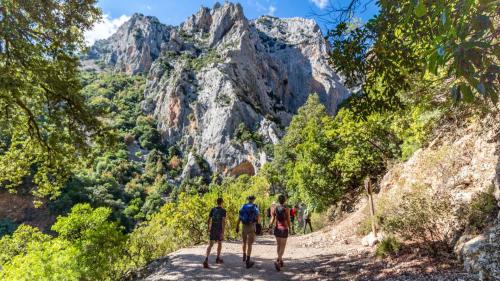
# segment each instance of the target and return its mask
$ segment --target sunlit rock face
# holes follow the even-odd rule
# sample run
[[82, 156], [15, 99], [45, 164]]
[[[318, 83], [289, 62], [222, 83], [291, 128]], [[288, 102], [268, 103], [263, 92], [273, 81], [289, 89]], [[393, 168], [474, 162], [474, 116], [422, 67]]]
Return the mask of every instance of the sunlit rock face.
[[[148, 80], [142, 107], [145, 112], [155, 117], [164, 142], [170, 145], [177, 145], [185, 153], [190, 152], [203, 158], [213, 172], [229, 174], [255, 173], [267, 158], [264, 151], [266, 144], [276, 143], [300, 106], [304, 104], [310, 94], [317, 93], [329, 112], [333, 114], [341, 101], [348, 97], [349, 93], [327, 61], [329, 47], [316, 23], [312, 20], [300, 18], [283, 19], [266, 16], [253, 20], [246, 19], [240, 4], [225, 3], [215, 5], [212, 9], [202, 8], [178, 27], [162, 25], [156, 18], [135, 15], [109, 39], [98, 41], [92, 49], [91, 56], [102, 60], [114, 71], [146, 75]], [[253, 137], [249, 139], [238, 139], [237, 127], [244, 127]], [[192, 167], [185, 167], [188, 175], [197, 170]]]

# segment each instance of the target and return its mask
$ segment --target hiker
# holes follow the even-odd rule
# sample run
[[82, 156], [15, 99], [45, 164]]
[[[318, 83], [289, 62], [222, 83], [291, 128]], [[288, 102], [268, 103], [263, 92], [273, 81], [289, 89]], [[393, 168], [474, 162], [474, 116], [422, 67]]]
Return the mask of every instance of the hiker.
[[251, 260], [252, 244], [254, 243], [256, 236], [256, 224], [260, 223], [260, 219], [259, 210], [254, 203], [256, 197], [252, 195], [247, 198], [248, 202], [242, 206], [239, 212], [239, 218], [236, 227], [236, 232], [239, 233], [239, 227], [241, 222], [243, 224], [242, 233], [242, 237], [243, 243], [242, 247], [243, 253], [243, 260], [246, 264], [246, 268], [250, 268], [255, 264]]
[[304, 226], [304, 222], [305, 222], [304, 218], [305, 204], [301, 203], [298, 208], [298, 222], [299, 228], [303, 228]]
[[294, 205], [290, 211], [291, 230], [291, 234], [294, 234], [295, 232], [294, 227], [295, 219], [297, 215], [297, 207], [299, 206], [295, 205]]
[[309, 225], [311, 233], [313, 230], [311, 220], [312, 210], [309, 209], [311, 208], [306, 208], [304, 214], [304, 230], [303, 228], [304, 234], [306, 234], [307, 226]]
[[274, 234], [276, 238], [277, 244], [277, 253], [278, 257], [275, 263], [275, 267], [277, 271], [281, 271], [281, 269], [284, 265], [283, 260], [283, 256], [285, 249], [291, 223], [290, 218], [290, 210], [285, 205], [286, 199], [285, 195], [281, 194], [278, 199], [279, 204], [274, 208], [274, 210], [270, 226], [274, 226]]
[[223, 198], [219, 198], [216, 200], [217, 206], [211, 209], [208, 220], [208, 227], [209, 237], [210, 241], [206, 251], [206, 257], [203, 263], [203, 268], [209, 268], [208, 261], [209, 256], [213, 245], [216, 241], [218, 243], [217, 250], [217, 254], [216, 263], [222, 265], [223, 261], [220, 257], [222, 246], [222, 242], [224, 238], [225, 225], [226, 219], [226, 211], [223, 207]]

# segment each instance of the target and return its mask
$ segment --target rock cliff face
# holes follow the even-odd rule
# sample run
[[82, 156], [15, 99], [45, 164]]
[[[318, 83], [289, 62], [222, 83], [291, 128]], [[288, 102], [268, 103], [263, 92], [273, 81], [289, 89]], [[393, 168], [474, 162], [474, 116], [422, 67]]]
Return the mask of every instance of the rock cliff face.
[[[293, 116], [311, 93], [317, 93], [330, 113], [334, 113], [339, 103], [349, 95], [336, 74], [329, 65], [327, 59], [328, 45], [315, 21], [300, 18], [282, 19], [266, 16], [251, 21], [245, 18], [240, 4], [225, 3], [224, 5], [216, 4], [212, 9], [202, 8], [178, 27], [164, 26], [157, 19], [136, 14], [109, 39], [97, 42], [90, 52], [89, 58], [103, 61], [112, 70], [135, 74], [147, 75], [148, 81], [143, 104], [143, 110], [157, 119], [163, 141], [170, 145], [176, 145], [189, 156], [187, 163], [195, 163], [194, 159], [200, 156], [207, 162], [212, 172], [231, 173], [254, 173], [266, 159], [265, 145], [277, 142]], [[193, 168], [187, 166], [184, 174], [192, 174]], [[241, 138], [242, 130], [252, 138]]]

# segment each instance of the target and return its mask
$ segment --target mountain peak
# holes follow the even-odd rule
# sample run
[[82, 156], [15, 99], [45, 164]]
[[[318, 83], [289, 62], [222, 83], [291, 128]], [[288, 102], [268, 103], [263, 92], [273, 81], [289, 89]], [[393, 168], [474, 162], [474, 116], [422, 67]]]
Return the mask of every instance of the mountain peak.
[[[113, 70], [133, 74], [142, 73], [148, 75], [143, 110], [156, 119], [163, 141], [168, 145], [178, 147], [188, 157], [183, 175], [187, 177], [204, 172], [199, 168], [207, 166], [211, 171], [236, 175], [243, 173], [255, 173], [267, 158], [264, 148], [265, 144], [276, 143], [293, 116], [306, 101], [311, 93], [316, 93], [329, 112], [334, 114], [339, 103], [349, 95], [336, 74], [328, 64], [328, 45], [314, 21], [300, 18], [284, 19], [266, 16], [249, 22], [245, 16], [241, 5], [227, 2], [223, 4], [215, 4], [212, 9], [202, 7], [179, 26], [175, 27], [163, 25], [155, 18], [136, 14], [110, 38], [105, 41], [102, 57]], [[209, 165], [199, 165], [199, 159], [203, 159]], [[251, 138], [240, 139], [242, 134]]]

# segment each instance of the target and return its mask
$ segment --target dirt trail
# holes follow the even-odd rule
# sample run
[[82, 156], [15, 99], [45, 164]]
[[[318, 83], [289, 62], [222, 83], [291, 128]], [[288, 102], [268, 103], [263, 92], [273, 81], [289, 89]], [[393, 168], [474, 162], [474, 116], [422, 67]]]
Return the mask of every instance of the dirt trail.
[[209, 258], [211, 269], [202, 269], [202, 262], [204, 258], [205, 245], [182, 249], [169, 255], [166, 262], [143, 280], [153, 281], [164, 280], [305, 280], [418, 280], [424, 281], [437, 280], [476, 280], [467, 274], [463, 273], [459, 265], [447, 263], [415, 256], [404, 255], [395, 259], [378, 260], [373, 258], [372, 250], [361, 245], [358, 238], [354, 236], [337, 239], [339, 232], [337, 227], [307, 235], [290, 237], [288, 243], [285, 254], [285, 267], [282, 272], [277, 272], [274, 268], [273, 262], [276, 257], [276, 250], [274, 237], [270, 236], [259, 237], [254, 246], [252, 255], [256, 265], [250, 269], [246, 269], [241, 258], [241, 242], [224, 242], [223, 253], [224, 265], [215, 265], [215, 253]]

